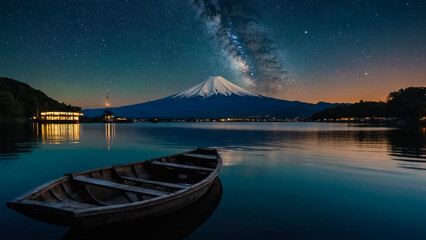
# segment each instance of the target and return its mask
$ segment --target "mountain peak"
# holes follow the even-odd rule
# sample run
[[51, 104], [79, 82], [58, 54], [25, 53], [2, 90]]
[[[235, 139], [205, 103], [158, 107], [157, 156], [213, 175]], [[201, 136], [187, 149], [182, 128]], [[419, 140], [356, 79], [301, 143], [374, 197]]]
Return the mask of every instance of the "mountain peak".
[[205, 98], [210, 97], [215, 95], [219, 95], [230, 96], [234, 94], [240, 96], [245, 96], [260, 97], [260, 95], [255, 94], [248, 91], [228, 81], [220, 76], [212, 76], [206, 80], [190, 88], [179, 93], [174, 95], [173, 98], [182, 98], [201, 97]]

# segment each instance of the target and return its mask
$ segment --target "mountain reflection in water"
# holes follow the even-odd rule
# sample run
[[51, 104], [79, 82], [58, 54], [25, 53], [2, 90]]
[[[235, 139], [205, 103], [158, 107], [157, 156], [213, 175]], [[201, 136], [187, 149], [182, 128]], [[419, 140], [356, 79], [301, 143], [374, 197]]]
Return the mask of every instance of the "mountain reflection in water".
[[206, 221], [212, 214], [218, 206], [222, 196], [222, 184], [219, 178], [216, 178], [209, 189], [200, 199], [188, 206], [169, 214], [152, 218], [138, 220], [89, 229], [79, 229], [77, 228], [71, 229], [64, 235], [63, 239], [133, 239], [136, 235], [138, 239], [182, 239], [191, 233]]
[[[231, 126], [214, 128], [194, 127], [189, 124], [188, 128], [183, 127], [177, 128], [162, 127], [140, 128], [137, 132], [144, 143], [151, 142], [166, 142], [174, 147], [193, 148], [199, 146], [212, 146], [220, 148], [224, 161], [224, 165], [232, 165], [238, 163], [238, 151], [270, 152], [286, 149], [295, 149], [325, 152], [342, 161], [349, 157], [348, 152], [354, 155], [363, 154], [368, 154], [371, 162], [384, 159], [375, 159], [375, 153], [380, 149], [387, 149], [390, 159], [400, 162], [405, 162], [404, 164], [398, 163], [397, 167], [421, 170], [426, 170], [426, 131], [424, 127], [409, 129], [400, 129], [365, 127], [361, 127], [350, 129], [343, 128], [317, 129], [267, 129], [238, 129]], [[121, 129], [126, 132], [131, 129]], [[226, 157], [227, 153], [233, 157]]]
[[[205, 223], [201, 224], [203, 217], [192, 216], [190, 221], [179, 219], [186, 219], [186, 212], [171, 218], [173, 223], [161, 224], [168, 219], [156, 221], [158, 226], [144, 222], [112, 227], [108, 229], [84, 231], [80, 229], [73, 229], [64, 236], [69, 238], [81, 236], [80, 234], [106, 236], [101, 232], [128, 234], [137, 232], [141, 236], [146, 231], [154, 238], [168, 237], [161, 232], [170, 232], [169, 238], [208, 239], [220, 239], [233, 237], [257, 239], [262, 238], [281, 239], [286, 238], [345, 239], [351, 236], [356, 239], [426, 239], [425, 221], [426, 183], [426, 129], [421, 127], [409, 129], [397, 129], [346, 124], [315, 123], [182, 123], [88, 124], [38, 126], [31, 124], [0, 124], [0, 202], [4, 203], [37, 186], [57, 178], [67, 173], [144, 160], [190, 150], [200, 146], [217, 147], [222, 157], [224, 165], [219, 175], [226, 191], [217, 208]], [[7, 208], [5, 204], [0, 204], [0, 239], [30, 239], [36, 236], [43, 239], [57, 239], [63, 236], [69, 229], [33, 220]], [[148, 227], [141, 231], [142, 225]]]
[[[339, 152], [342, 147], [351, 148], [351, 146], [365, 148], [366, 150], [385, 146], [391, 159], [397, 161], [397, 167], [416, 170], [426, 170], [426, 128], [422, 127], [410, 129], [394, 129], [361, 127], [343, 128], [335, 127], [315, 128], [287, 127], [283, 128], [277, 127], [265, 127], [266, 123], [257, 123], [260, 127], [250, 123], [237, 125], [216, 123], [195, 124], [182, 123], [178, 124], [150, 125], [143, 127], [137, 124], [121, 125], [117, 128], [116, 124], [106, 123], [104, 127], [104, 138], [106, 149], [110, 150], [116, 138], [116, 134], [133, 138], [143, 144], [157, 142], [179, 148], [192, 148], [200, 146], [209, 146], [221, 148], [224, 154], [235, 154], [235, 151], [256, 151], [256, 152], [281, 150], [287, 148], [312, 148], [318, 151], [326, 151], [337, 156], [347, 154]], [[44, 124], [8, 123], [0, 125], [0, 159], [11, 159], [18, 158], [21, 153], [30, 152], [41, 144], [79, 143], [84, 128], [92, 129], [91, 125], [71, 124]], [[234, 165], [238, 160], [238, 156], [230, 158], [224, 158], [224, 165]], [[375, 156], [371, 155], [371, 159], [373, 162]]]

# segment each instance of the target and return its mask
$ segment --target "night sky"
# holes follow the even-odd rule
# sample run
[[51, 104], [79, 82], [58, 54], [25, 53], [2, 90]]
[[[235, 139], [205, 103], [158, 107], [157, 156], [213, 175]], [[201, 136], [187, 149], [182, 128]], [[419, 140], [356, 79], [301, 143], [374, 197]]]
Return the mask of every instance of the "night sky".
[[117, 106], [138, 103], [167, 96], [188, 88], [204, 80], [210, 76], [219, 75], [244, 88], [266, 95], [288, 100], [342, 102], [356, 102], [360, 100], [385, 100], [388, 92], [411, 86], [426, 86], [426, 0], [411, 1], [379, 0], [374, 1], [300, 0], [248, 0], [244, 1], [228, 0], [143, 0], [139, 1], [39, 0], [14, 1], [0, 0], [0, 76], [12, 78], [29, 84], [58, 100], [86, 108], [103, 107], [106, 89], [110, 90], [111, 106]]

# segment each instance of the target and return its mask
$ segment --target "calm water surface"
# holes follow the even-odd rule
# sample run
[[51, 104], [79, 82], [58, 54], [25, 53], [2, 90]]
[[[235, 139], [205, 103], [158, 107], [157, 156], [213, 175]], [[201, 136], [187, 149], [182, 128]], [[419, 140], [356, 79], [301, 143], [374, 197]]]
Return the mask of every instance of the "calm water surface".
[[[34, 125], [1, 123], [0, 131], [0, 239], [57, 239], [63, 237], [70, 238], [88, 234], [48, 224], [31, 219], [6, 208], [5, 202], [45, 182], [59, 177], [66, 173], [147, 159], [189, 150], [199, 146], [218, 147], [225, 164], [220, 174], [221, 186], [216, 189], [217, 194], [191, 208], [171, 217], [185, 232], [176, 233], [172, 236], [194, 239], [268, 238], [272, 239], [299, 238], [332, 239], [426, 239], [426, 128], [403, 130], [325, 123], [188, 123], [90, 124]], [[138, 229], [138, 222], [125, 227]], [[125, 231], [118, 225], [116, 231]], [[164, 225], [174, 225], [171, 220]], [[166, 231], [164, 226], [157, 231]], [[151, 226], [151, 232], [157, 230]], [[141, 238], [144, 231], [139, 231]]]

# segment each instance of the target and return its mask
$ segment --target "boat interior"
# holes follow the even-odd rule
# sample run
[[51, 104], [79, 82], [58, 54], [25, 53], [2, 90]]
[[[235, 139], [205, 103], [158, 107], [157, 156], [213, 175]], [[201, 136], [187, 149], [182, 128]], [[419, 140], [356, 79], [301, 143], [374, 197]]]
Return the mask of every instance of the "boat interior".
[[88, 171], [70, 174], [62, 180], [40, 189], [21, 200], [26, 201], [36, 201], [40, 204], [44, 204], [67, 210], [74, 210], [95, 207], [131, 203], [166, 196], [186, 190], [208, 177], [218, 166], [220, 157], [215, 149], [200, 149], [189, 152], [135, 163], [120, 165]]

